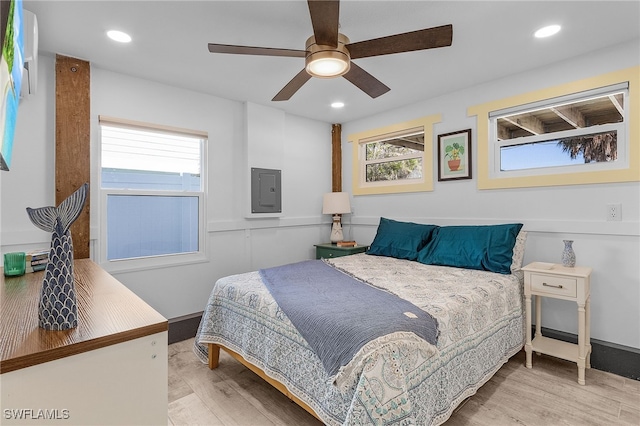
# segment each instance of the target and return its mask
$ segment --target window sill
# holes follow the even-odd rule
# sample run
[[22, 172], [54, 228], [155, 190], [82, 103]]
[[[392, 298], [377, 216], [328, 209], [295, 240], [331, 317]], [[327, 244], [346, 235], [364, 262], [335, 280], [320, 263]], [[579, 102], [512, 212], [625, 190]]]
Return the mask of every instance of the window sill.
[[101, 262], [100, 266], [108, 272], [111, 273], [132, 272], [150, 270], [195, 264], [209, 261], [204, 252], [180, 254], [171, 255], [156, 256], [141, 258], [106, 261]]

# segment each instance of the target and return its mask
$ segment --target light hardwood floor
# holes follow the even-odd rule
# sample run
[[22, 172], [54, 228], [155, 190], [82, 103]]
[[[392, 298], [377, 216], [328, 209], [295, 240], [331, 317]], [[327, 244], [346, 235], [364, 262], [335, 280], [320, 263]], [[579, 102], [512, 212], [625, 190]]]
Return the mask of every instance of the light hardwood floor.
[[[469, 425], [495, 426], [506, 425], [554, 426], [559, 425], [633, 425], [640, 426], [640, 382], [593, 369], [587, 370], [585, 387], [577, 384], [577, 368], [575, 364], [544, 355], [534, 355], [532, 370], [524, 367], [525, 352], [521, 351], [499, 370], [476, 394], [463, 403], [444, 425], [448, 426]], [[216, 370], [210, 370], [198, 360], [192, 351], [193, 339], [169, 345], [169, 425], [237, 425], [241, 426], [286, 425], [322, 425], [319, 421], [296, 405], [253, 373], [221, 350], [220, 365]]]

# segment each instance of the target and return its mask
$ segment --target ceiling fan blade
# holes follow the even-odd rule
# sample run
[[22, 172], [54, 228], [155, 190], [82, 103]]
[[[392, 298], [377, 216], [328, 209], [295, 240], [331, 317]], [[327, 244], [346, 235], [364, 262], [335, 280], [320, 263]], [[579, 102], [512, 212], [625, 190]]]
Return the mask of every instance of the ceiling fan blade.
[[450, 46], [452, 43], [452, 24], [425, 29], [359, 42], [349, 44], [346, 46], [350, 53], [352, 59], [362, 58], [383, 55], [405, 52]]
[[316, 44], [337, 47], [338, 43], [339, 9], [339, 0], [308, 0], [308, 5], [312, 23]]
[[244, 46], [209, 43], [208, 48], [211, 53], [243, 54], [248, 55], [282, 56], [289, 57], [306, 57], [306, 51], [302, 50], [259, 47]]
[[303, 69], [288, 83], [278, 93], [271, 101], [283, 101], [288, 100], [310, 79], [311, 75], [307, 73], [305, 69]]
[[342, 76], [366, 93], [372, 98], [376, 98], [390, 90], [391, 89], [363, 69], [352, 62], [350, 63], [350, 70]]

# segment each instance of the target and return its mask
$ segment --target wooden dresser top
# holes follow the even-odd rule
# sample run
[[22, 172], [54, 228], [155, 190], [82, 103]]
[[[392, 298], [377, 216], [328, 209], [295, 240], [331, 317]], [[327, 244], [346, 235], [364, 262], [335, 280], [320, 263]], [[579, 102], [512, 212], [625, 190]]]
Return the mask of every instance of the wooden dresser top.
[[5, 373], [38, 364], [127, 341], [168, 330], [168, 321], [130, 290], [92, 261], [88, 259], [75, 260], [74, 269], [78, 310], [78, 328], [62, 331], [48, 331], [38, 327], [38, 305], [44, 272], [29, 273], [18, 277], [5, 277], [2, 273], [2, 281], [0, 291], [0, 373]]

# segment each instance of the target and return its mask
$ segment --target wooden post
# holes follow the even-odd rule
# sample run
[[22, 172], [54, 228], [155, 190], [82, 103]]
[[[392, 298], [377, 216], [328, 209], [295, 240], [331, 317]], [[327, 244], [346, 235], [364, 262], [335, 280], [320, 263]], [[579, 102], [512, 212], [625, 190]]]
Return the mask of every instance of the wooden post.
[[[85, 61], [56, 54], [56, 133], [55, 166], [56, 206], [60, 203], [86, 182], [90, 182], [90, 63]], [[74, 259], [89, 258], [90, 224], [90, 204], [88, 196], [82, 213], [71, 227], [71, 231], [74, 247]], [[90, 185], [89, 191], [93, 190]]]
[[341, 124], [333, 124], [332, 127], [332, 192], [342, 192], [342, 173], [341, 138]]

